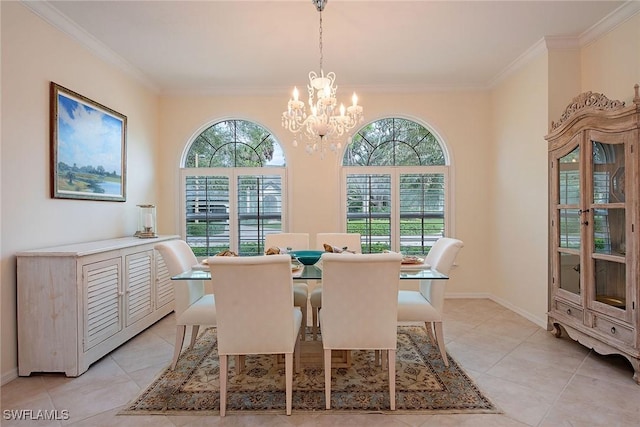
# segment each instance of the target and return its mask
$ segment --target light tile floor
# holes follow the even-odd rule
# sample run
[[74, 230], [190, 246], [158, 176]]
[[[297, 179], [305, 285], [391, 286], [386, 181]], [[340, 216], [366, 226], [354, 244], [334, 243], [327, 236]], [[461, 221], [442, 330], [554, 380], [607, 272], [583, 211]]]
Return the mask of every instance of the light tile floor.
[[[2, 426], [165, 426], [320, 426], [408, 426], [538, 426], [543, 427], [576, 426], [640, 426], [640, 387], [632, 379], [633, 371], [630, 364], [620, 356], [601, 356], [566, 338], [557, 339], [548, 332], [511, 311], [487, 299], [447, 299], [446, 304], [445, 335], [449, 352], [504, 414], [456, 415], [389, 415], [295, 414], [289, 417], [285, 415], [229, 415], [222, 419], [216, 416], [117, 416], [117, 412], [144, 389], [168, 364], [172, 357], [174, 333], [173, 315], [168, 316], [141, 334], [92, 365], [89, 370], [78, 378], [69, 378], [55, 374], [35, 375], [15, 379], [1, 388]], [[62, 421], [18, 421], [9, 419], [6, 411], [15, 409], [48, 410], [68, 411], [69, 419]]]

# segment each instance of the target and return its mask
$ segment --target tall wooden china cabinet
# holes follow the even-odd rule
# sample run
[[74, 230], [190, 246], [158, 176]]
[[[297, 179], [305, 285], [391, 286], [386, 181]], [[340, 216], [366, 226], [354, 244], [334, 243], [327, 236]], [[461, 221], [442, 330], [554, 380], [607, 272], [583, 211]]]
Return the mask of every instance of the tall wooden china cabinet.
[[638, 305], [640, 301], [640, 260], [640, 182], [639, 178], [640, 122], [640, 95], [635, 84], [635, 95], [631, 107], [622, 102], [610, 100], [602, 94], [587, 92], [576, 97], [566, 109], [559, 121], [552, 123], [551, 132], [545, 137], [549, 144], [549, 216], [549, 327], [559, 337], [564, 330], [573, 339], [601, 354], [621, 354], [630, 361], [634, 369], [634, 380], [640, 385], [640, 319]]

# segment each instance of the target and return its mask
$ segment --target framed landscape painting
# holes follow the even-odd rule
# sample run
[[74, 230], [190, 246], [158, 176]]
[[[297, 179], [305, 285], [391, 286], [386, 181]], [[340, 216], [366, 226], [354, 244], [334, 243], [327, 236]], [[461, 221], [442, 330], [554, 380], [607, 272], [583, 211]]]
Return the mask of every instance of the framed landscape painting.
[[126, 116], [55, 83], [51, 82], [51, 192], [53, 198], [59, 198], [116, 201], [126, 201], [126, 143], [127, 121]]

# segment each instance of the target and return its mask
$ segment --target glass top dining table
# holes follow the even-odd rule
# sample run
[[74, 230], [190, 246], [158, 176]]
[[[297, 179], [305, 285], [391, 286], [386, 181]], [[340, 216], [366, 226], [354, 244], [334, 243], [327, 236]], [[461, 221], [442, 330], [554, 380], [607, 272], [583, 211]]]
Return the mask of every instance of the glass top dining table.
[[[450, 277], [437, 271], [427, 266], [407, 265], [402, 265], [399, 278], [402, 280], [445, 280]], [[172, 277], [171, 280], [209, 280], [211, 277], [211, 272], [207, 266], [197, 265], [192, 269]], [[318, 263], [317, 265], [305, 266], [301, 273], [299, 271], [292, 273], [293, 279], [295, 281], [322, 280], [322, 269]]]

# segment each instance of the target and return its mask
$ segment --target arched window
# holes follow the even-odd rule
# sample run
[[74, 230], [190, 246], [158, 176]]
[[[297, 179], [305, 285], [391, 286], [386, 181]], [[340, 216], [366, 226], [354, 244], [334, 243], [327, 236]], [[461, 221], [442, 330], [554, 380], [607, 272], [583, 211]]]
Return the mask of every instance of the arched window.
[[345, 201], [346, 232], [357, 232], [361, 234], [363, 251], [372, 253], [393, 250], [409, 254], [423, 254], [428, 252], [435, 240], [447, 234], [449, 225], [449, 189], [448, 178], [449, 172], [448, 157], [442, 143], [435, 134], [421, 124], [402, 118], [384, 118], [368, 124], [354, 135], [352, 143], [347, 146], [342, 163], [342, 179]]
[[243, 255], [256, 255], [264, 252], [264, 233], [282, 231], [284, 206], [286, 169], [284, 156], [279, 142], [263, 126], [244, 120], [226, 120], [214, 124], [206, 128], [193, 139], [186, 153], [181, 170], [181, 187], [183, 192], [184, 208], [182, 218], [183, 234], [197, 256], [210, 256], [227, 249]]

